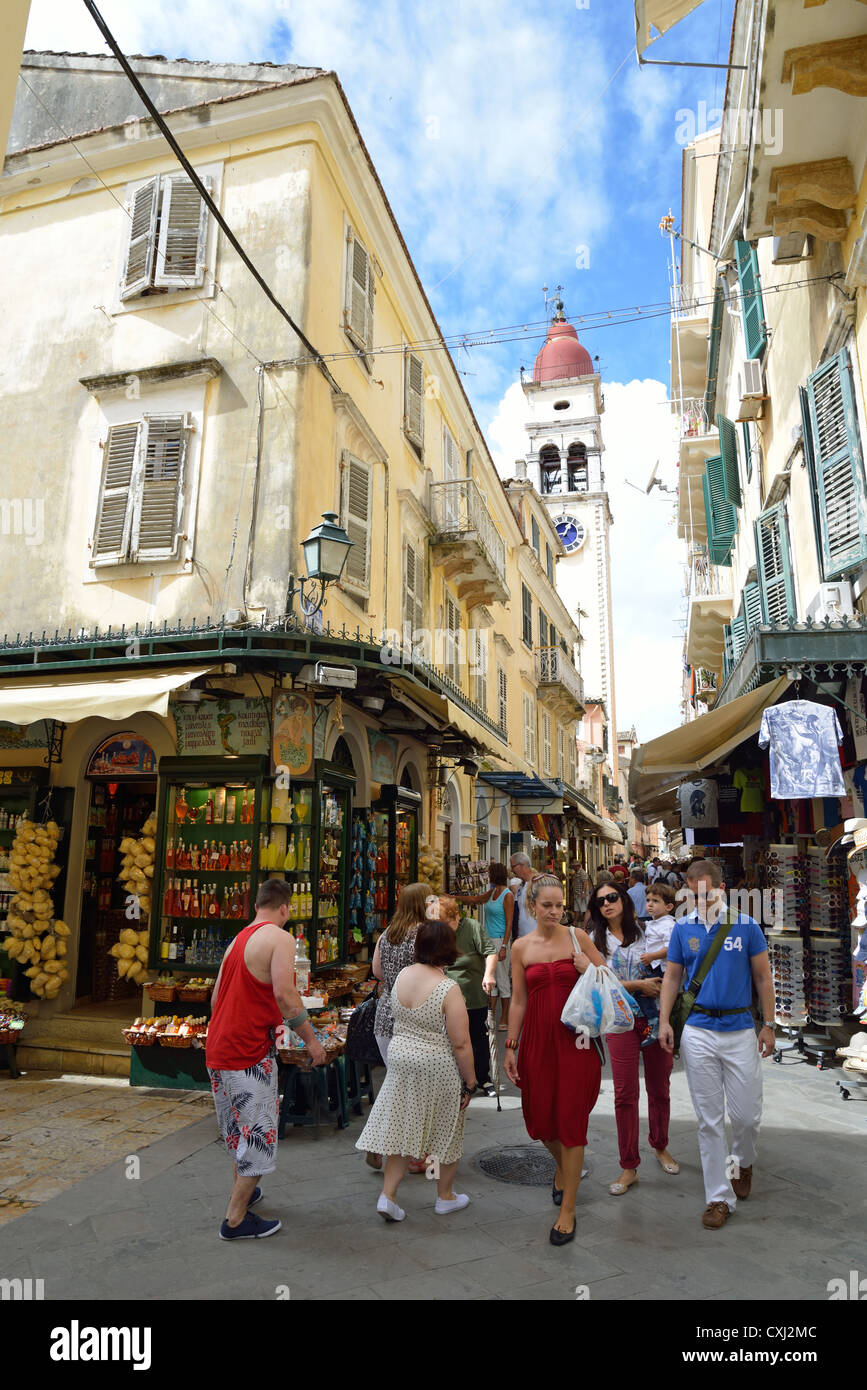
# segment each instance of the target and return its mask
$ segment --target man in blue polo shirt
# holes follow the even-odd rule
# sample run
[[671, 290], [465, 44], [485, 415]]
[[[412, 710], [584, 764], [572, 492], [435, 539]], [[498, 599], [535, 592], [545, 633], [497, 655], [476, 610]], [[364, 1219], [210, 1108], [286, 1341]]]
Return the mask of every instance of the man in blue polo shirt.
[[[699, 1128], [699, 1142], [707, 1205], [701, 1220], [707, 1229], [721, 1229], [739, 1199], [748, 1198], [762, 1109], [761, 1059], [771, 1055], [775, 1046], [773, 984], [765, 938], [758, 924], [750, 916], [728, 914], [729, 931], [702, 984], [682, 1036], [680, 1049]], [[660, 997], [659, 1043], [665, 1051], [673, 1051], [674, 1040], [669, 1017], [684, 976], [687, 983], [694, 977], [726, 913], [725, 886], [719, 865], [709, 860], [695, 860], [687, 870], [687, 885], [698, 907], [674, 925], [668, 949], [668, 960]], [[763, 1026], [757, 1038], [750, 1008], [753, 982], [761, 1004]], [[728, 1155], [725, 1127], [726, 1104], [733, 1129], [732, 1154]]]

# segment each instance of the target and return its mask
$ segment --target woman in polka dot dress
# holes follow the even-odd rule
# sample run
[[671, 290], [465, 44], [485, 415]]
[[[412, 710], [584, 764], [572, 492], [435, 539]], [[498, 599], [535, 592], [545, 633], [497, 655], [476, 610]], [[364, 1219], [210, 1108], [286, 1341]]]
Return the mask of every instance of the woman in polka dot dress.
[[376, 1151], [386, 1156], [383, 1190], [376, 1209], [388, 1221], [402, 1221], [406, 1213], [396, 1204], [397, 1191], [411, 1159], [426, 1153], [428, 1168], [437, 1175], [436, 1213], [442, 1215], [461, 1209], [470, 1203], [467, 1195], [453, 1192], [454, 1175], [463, 1150], [463, 1114], [476, 1082], [467, 1010], [459, 987], [444, 974], [457, 955], [453, 932], [441, 921], [428, 921], [418, 929], [415, 940], [415, 963], [400, 971], [391, 994], [393, 1025], [386, 1078], [356, 1146], [359, 1150]]

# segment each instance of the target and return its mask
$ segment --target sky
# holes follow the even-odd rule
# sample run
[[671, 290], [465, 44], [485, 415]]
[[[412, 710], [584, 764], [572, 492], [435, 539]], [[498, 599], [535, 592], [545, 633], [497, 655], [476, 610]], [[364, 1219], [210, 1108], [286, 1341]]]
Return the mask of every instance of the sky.
[[[462, 350], [456, 358], [469, 397], [498, 465], [524, 454], [519, 368], [530, 368], [541, 340], [521, 328], [545, 320], [544, 286], [562, 286], [565, 308], [602, 374], [606, 406], [603, 418], [604, 464], [612, 511], [612, 570], [618, 722], [645, 741], [680, 723], [684, 550], [677, 537], [672, 494], [643, 491], [658, 458], [665, 485], [676, 486], [677, 447], [666, 402], [669, 378], [669, 246], [657, 226], [669, 209], [679, 216], [682, 132], [710, 128], [725, 91], [723, 70], [637, 66], [632, 0], [380, 0], [152, 0], [144, 7], [121, 0], [101, 0], [102, 14], [124, 51], [209, 60], [295, 62], [337, 71], [441, 327], [447, 335], [518, 325], [518, 341]], [[654, 46], [647, 57], [725, 63], [734, 0], [708, 0]], [[33, 0], [26, 48], [105, 53], [103, 39], [80, 0]], [[638, 322], [583, 330], [580, 315], [633, 306], [644, 309]]]

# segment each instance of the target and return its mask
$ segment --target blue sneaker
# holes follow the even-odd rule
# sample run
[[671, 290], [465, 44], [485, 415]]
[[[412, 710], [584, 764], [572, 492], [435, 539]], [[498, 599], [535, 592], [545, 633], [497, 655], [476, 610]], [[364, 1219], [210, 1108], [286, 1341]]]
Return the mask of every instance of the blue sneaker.
[[236, 1227], [230, 1227], [226, 1220], [222, 1222], [219, 1233], [221, 1239], [226, 1240], [265, 1238], [274, 1234], [281, 1229], [281, 1221], [274, 1219], [264, 1219], [248, 1212], [243, 1221]]
[[263, 1195], [262, 1190], [258, 1185], [254, 1190], [254, 1191], [248, 1203], [248, 1210], [257, 1204], [261, 1200]]

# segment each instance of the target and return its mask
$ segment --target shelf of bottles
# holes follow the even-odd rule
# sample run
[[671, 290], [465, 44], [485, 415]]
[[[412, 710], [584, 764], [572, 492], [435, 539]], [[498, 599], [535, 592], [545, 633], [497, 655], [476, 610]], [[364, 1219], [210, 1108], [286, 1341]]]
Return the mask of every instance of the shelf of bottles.
[[267, 831], [261, 833], [259, 851], [259, 872], [261, 877], [280, 877], [292, 884], [293, 889], [287, 926], [297, 941], [296, 960], [306, 958], [312, 961], [315, 886], [312, 865], [315, 861], [313, 816], [315, 789], [312, 784], [293, 784], [291, 790], [276, 783], [271, 789]]
[[166, 788], [165, 834], [162, 841], [163, 869], [161, 880], [159, 947], [152, 968], [193, 971], [216, 970], [233, 935], [252, 918], [252, 884], [256, 830], [256, 786], [251, 782], [218, 784], [191, 782]]

